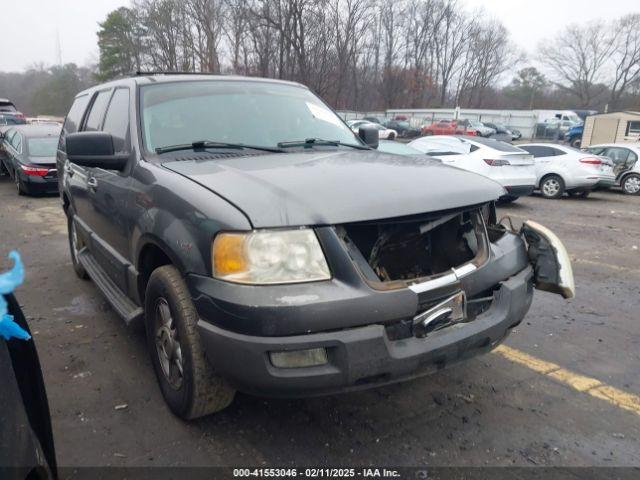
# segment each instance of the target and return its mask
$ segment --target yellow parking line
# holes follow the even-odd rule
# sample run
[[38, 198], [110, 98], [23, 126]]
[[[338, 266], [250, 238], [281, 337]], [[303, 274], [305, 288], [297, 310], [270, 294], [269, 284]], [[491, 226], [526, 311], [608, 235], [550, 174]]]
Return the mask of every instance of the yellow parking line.
[[596, 379], [578, 374], [565, 369], [556, 364], [540, 359], [518, 350], [505, 345], [501, 345], [493, 351], [508, 360], [521, 365], [581, 392], [591, 395], [593, 397], [606, 401], [611, 404], [634, 413], [640, 416], [640, 396], [635, 395], [605, 384]]
[[572, 258], [572, 263], [578, 263], [602, 267], [614, 270], [619, 271], [636, 274], [640, 274], [640, 269], [636, 269], [615, 265], [607, 263], [584, 259], [578, 258]]

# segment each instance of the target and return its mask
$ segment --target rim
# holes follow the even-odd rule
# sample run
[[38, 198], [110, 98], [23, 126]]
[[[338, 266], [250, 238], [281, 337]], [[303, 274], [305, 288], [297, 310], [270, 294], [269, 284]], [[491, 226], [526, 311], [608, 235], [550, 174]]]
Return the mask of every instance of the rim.
[[155, 342], [157, 354], [161, 369], [165, 378], [171, 387], [176, 390], [181, 388], [183, 381], [183, 358], [178, 333], [175, 322], [172, 317], [171, 311], [168, 303], [165, 298], [161, 297], [156, 300], [155, 311]]
[[79, 239], [74, 221], [71, 218], [71, 247], [73, 259], [76, 263], [77, 261], [79, 250]]
[[640, 177], [639, 177], [634, 176], [627, 179], [624, 184], [624, 188], [626, 192], [633, 194], [640, 192]]
[[557, 195], [560, 190], [560, 184], [558, 180], [552, 178], [545, 181], [543, 185], [542, 190], [545, 196], [553, 196]]

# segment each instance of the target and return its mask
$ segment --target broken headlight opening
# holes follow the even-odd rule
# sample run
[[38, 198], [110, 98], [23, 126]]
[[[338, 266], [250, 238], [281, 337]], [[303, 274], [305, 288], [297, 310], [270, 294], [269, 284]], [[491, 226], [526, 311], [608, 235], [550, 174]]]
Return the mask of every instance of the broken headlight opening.
[[374, 287], [383, 289], [400, 288], [455, 271], [462, 272], [471, 271], [485, 262], [488, 258], [488, 241], [481, 207], [464, 210], [434, 213], [417, 216], [341, 225], [336, 228], [337, 233], [346, 245], [351, 257], [359, 267], [368, 282]]

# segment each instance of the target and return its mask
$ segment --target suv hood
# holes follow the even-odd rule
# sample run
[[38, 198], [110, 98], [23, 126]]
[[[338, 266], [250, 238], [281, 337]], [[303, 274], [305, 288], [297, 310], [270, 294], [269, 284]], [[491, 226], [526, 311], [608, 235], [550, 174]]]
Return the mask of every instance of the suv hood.
[[342, 151], [298, 152], [212, 159], [221, 156], [214, 154], [190, 154], [184, 158], [163, 163], [164, 167], [188, 178], [221, 196], [242, 210], [255, 228], [313, 225], [327, 225], [390, 218], [462, 207], [492, 201], [503, 195], [505, 191], [498, 183], [474, 173], [443, 165], [439, 162], [428, 158], [416, 158], [385, 154], [373, 151]]

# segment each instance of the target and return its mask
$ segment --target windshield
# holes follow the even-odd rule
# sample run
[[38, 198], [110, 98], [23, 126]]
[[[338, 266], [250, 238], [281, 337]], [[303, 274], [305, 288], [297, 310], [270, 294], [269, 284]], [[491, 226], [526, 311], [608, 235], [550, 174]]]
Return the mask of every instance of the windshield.
[[28, 152], [29, 156], [34, 157], [51, 157], [56, 155], [57, 147], [58, 143], [58, 139], [54, 137], [48, 138], [32, 138], [27, 140], [28, 146]]
[[354, 134], [333, 111], [307, 89], [291, 85], [263, 82], [241, 81], [191, 81], [142, 86], [141, 91], [141, 107], [144, 145], [147, 151], [152, 152], [161, 147], [191, 143], [202, 140], [270, 147], [277, 147], [279, 142], [298, 141], [313, 138], [337, 141], [352, 145], [361, 146]]

